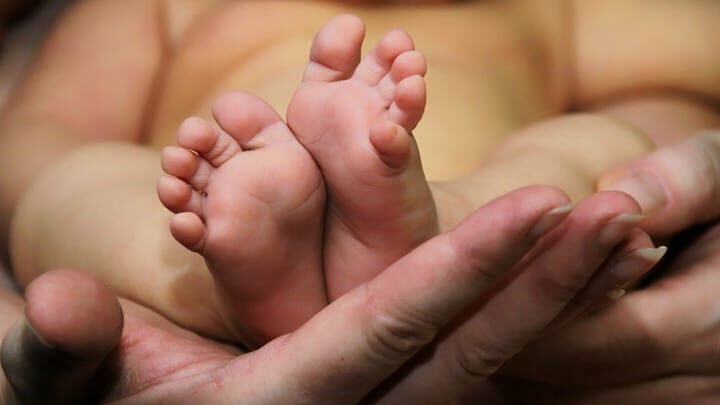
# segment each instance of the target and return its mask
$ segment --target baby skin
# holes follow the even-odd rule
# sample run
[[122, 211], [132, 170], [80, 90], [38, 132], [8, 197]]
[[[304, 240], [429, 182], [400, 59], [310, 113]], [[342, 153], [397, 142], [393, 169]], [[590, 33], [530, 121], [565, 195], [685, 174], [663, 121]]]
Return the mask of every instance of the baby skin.
[[[220, 98], [212, 109], [216, 124], [192, 117], [184, 122], [178, 133], [178, 146], [165, 149], [161, 164], [168, 175], [159, 181], [158, 194], [164, 205], [177, 214], [171, 222], [171, 232], [182, 245], [203, 255], [218, 284], [218, 292], [227, 304], [229, 318], [274, 320], [258, 330], [264, 339], [295, 329], [329, 302], [362, 283], [438, 232], [434, 205], [411, 132], [421, 118], [425, 104], [424, 59], [405, 32], [390, 31], [366, 58], [359, 62], [365, 27], [358, 17], [343, 15], [331, 20], [316, 36], [304, 79], [289, 106], [288, 119], [292, 131], [266, 102], [246, 93], [231, 93]], [[255, 342], [258, 338], [236, 329], [237, 333]]]
[[[398, 30], [387, 33], [364, 59], [359, 60], [365, 25], [355, 16], [341, 15], [328, 22], [315, 37], [304, 79], [288, 107], [288, 125], [265, 101], [246, 93], [230, 93], [217, 100], [213, 108], [214, 122], [189, 117], [178, 130], [177, 145], [163, 150], [162, 165], [167, 175], [159, 179], [158, 192], [161, 202], [176, 214], [171, 222], [171, 233], [183, 246], [202, 255], [216, 281], [216, 292], [225, 304], [223, 317], [240, 340], [254, 345], [296, 329], [329, 302], [371, 278], [438, 232], [437, 213], [411, 132], [420, 121], [425, 105], [425, 61], [407, 34]], [[600, 219], [608, 210], [590, 209], [600, 203], [633, 211], [633, 203], [603, 196], [583, 203], [573, 221], [550, 239], [572, 245], [573, 262], [596, 268], [606, 261], [639, 275], [655, 263], [657, 254], [644, 234], [634, 233], [632, 223], [639, 218], [629, 215]], [[558, 247], [534, 254], [543, 265], [561, 267], [568, 259]], [[588, 291], [592, 302], [624, 280], [602, 280]], [[569, 205], [547, 214], [555, 226], [571, 212]], [[594, 240], [604, 239], [605, 249], [597, 251]], [[602, 225], [605, 220], [615, 223], [609, 234]], [[512, 221], [512, 211], [498, 221]]]

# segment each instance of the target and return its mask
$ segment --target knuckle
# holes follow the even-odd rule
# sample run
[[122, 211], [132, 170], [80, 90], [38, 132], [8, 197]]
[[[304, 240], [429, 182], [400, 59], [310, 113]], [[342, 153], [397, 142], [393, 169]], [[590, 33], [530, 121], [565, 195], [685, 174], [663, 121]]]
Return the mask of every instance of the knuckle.
[[427, 327], [413, 321], [392, 316], [385, 315], [376, 317], [370, 335], [369, 340], [370, 346], [374, 352], [388, 357], [407, 356], [412, 355], [435, 338], [435, 332]]
[[398, 302], [383, 308], [369, 300], [366, 307], [369, 311], [369, 327], [366, 336], [367, 344], [371, 352], [383, 359], [394, 360], [394, 359], [410, 357], [427, 344], [434, 340], [439, 328], [436, 322], [420, 313], [403, 307]]
[[460, 381], [466, 381], [476, 379], [485, 378], [489, 376], [499, 369], [503, 364], [517, 352], [516, 348], [507, 345], [493, 344], [489, 343], [484, 340], [475, 340], [461, 345], [456, 350], [455, 362], [456, 364], [454, 373], [456, 378]]
[[587, 276], [580, 271], [573, 271], [568, 274], [564, 274], [550, 269], [544, 269], [547, 270], [538, 272], [536, 288], [539, 294], [548, 298], [552, 301], [566, 303], [572, 300], [586, 284], [588, 280]]
[[452, 255], [457, 258], [458, 262], [473, 270], [472, 275], [476, 282], [486, 285], [492, 285], [514, 261], [516, 257], [496, 257], [492, 249], [482, 243], [476, 246], [467, 243], [466, 239], [457, 237], [453, 232], [446, 237], [447, 245], [450, 250]]

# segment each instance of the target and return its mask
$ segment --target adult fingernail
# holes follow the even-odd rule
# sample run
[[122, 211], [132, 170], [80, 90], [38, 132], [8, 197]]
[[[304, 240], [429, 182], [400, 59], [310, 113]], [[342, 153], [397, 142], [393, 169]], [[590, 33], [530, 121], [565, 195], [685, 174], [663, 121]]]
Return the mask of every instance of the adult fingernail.
[[630, 195], [638, 202], [641, 207], [643, 212], [647, 214], [658, 211], [664, 207], [668, 201], [663, 187], [655, 177], [644, 173], [638, 173], [622, 178], [603, 188], [605, 190], [612, 190], [624, 192]]
[[609, 223], [624, 224], [635, 224], [640, 222], [646, 218], [646, 214], [621, 214], [609, 220]]
[[668, 250], [666, 246], [662, 246], [655, 248], [644, 248], [635, 250], [631, 254], [646, 260], [649, 262], [656, 263], [665, 255]]
[[620, 241], [627, 233], [629, 229], [628, 226], [640, 222], [646, 218], [646, 216], [642, 214], [621, 214], [608, 221], [608, 222], [602, 229], [598, 235], [596, 240], [600, 245], [605, 246], [613, 245]]
[[609, 299], [615, 301], [621, 298], [625, 295], [626, 295], [626, 290], [618, 288], [616, 288], [609, 292], [606, 296]]
[[648, 269], [657, 264], [667, 251], [667, 247], [661, 246], [656, 248], [643, 248], [634, 250], [620, 260], [616, 265], [612, 267], [611, 271], [618, 280], [622, 283], [633, 281], [643, 275]]
[[574, 208], [574, 204], [568, 204], [553, 209], [547, 212], [531, 229], [528, 233], [528, 236], [532, 239], [536, 239], [542, 236], [561, 223]]

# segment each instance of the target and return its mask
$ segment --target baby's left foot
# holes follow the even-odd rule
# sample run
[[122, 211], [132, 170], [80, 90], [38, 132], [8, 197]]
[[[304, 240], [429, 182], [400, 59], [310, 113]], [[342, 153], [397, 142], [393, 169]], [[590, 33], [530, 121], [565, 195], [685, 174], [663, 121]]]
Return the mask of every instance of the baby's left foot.
[[264, 101], [250, 94], [237, 92], [224, 95], [215, 104], [214, 115], [220, 128], [207, 121], [195, 118], [189, 119], [181, 126], [178, 135], [178, 147], [168, 147], [163, 154], [163, 167], [169, 175], [162, 178], [158, 185], [158, 194], [163, 204], [177, 214], [170, 223], [173, 236], [187, 248], [203, 255], [215, 280], [217, 301], [230, 329], [238, 339], [249, 345], [259, 344], [277, 336], [294, 330], [323, 308], [327, 301], [321, 266], [323, 209], [325, 201], [325, 191], [320, 172], [312, 158], [298, 142], [277, 113]]
[[437, 219], [433, 199], [423, 173], [416, 144], [410, 133], [422, 118], [426, 95], [424, 76], [426, 67], [424, 57], [414, 49], [413, 41], [406, 33], [398, 30], [387, 33], [363, 61], [359, 61], [364, 32], [363, 24], [358, 17], [343, 15], [333, 19], [322, 28], [315, 38], [304, 80], [291, 101], [288, 111], [288, 123], [300, 142], [316, 160], [321, 169], [328, 189], [324, 265], [330, 297], [334, 298], [370, 278], [438, 231]]

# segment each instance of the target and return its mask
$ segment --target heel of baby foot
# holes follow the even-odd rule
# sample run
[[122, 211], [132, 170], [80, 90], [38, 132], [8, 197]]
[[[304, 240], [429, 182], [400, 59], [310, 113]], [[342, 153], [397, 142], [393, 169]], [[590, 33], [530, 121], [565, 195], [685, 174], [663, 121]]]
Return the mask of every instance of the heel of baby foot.
[[412, 144], [411, 136], [400, 126], [391, 122], [386, 122], [377, 126], [371, 130], [369, 138], [372, 145], [377, 152], [381, 160], [391, 169], [404, 169], [410, 160]]

